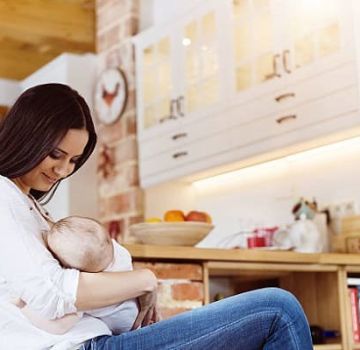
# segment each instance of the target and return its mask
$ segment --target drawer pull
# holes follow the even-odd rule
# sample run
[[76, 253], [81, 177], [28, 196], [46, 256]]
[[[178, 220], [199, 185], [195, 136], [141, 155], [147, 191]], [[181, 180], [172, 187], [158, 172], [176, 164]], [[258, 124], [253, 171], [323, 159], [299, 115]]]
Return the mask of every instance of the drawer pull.
[[160, 123], [162, 123], [168, 120], [175, 120], [178, 118], [174, 115], [170, 115], [165, 117], [164, 117], [159, 120]]
[[290, 114], [292, 115], [288, 115], [281, 117], [277, 118], [276, 121], [279, 125], [280, 124], [291, 121], [291, 120], [295, 120], [297, 118], [296, 114]]
[[188, 152], [186, 151], [181, 151], [183, 152], [178, 152], [173, 154], [172, 157], [175, 159], [189, 155], [188, 154]]
[[179, 133], [172, 136], [171, 139], [175, 141], [176, 140], [180, 138], [182, 138], [187, 137], [187, 133], [183, 132], [184, 133]]
[[274, 98], [277, 101], [275, 102], [280, 102], [285, 99], [290, 98], [295, 98], [296, 96], [296, 94], [294, 93], [286, 93], [282, 94]]

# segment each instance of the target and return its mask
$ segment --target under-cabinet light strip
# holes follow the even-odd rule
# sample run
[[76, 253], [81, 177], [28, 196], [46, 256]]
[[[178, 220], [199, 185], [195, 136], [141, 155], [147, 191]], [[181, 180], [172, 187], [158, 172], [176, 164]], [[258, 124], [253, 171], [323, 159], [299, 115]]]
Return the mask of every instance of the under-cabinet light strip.
[[242, 168], [235, 170], [193, 181], [193, 185], [197, 187], [201, 187], [214, 186], [226, 183], [241, 176], [242, 176], [248, 172], [264, 172], [266, 169], [284, 166], [284, 163], [294, 162], [327, 153], [328, 154], [332, 152], [342, 150], [342, 151], [353, 150], [355, 146], [360, 147], [360, 137], [358, 136], [349, 139], [334, 143], [321, 146], [308, 150], [299, 152], [280, 158], [253, 165], [246, 166]]

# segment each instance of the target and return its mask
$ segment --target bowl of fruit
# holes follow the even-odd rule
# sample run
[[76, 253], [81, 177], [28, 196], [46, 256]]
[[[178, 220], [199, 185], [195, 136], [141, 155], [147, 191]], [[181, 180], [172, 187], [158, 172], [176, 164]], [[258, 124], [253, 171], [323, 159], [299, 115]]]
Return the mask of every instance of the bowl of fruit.
[[205, 212], [192, 210], [186, 214], [181, 210], [170, 210], [164, 213], [163, 218], [148, 218], [145, 222], [136, 224], [130, 226], [130, 232], [140, 241], [145, 244], [153, 245], [188, 246], [194, 246], [208, 235], [210, 231], [214, 228], [211, 217]]

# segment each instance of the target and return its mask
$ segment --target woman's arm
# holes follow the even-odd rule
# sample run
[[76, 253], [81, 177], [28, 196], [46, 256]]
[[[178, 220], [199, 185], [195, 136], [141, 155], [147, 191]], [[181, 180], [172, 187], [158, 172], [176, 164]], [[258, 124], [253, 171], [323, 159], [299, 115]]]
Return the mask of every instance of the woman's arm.
[[139, 269], [139, 270], [120, 272], [109, 272], [91, 273], [81, 272], [80, 274], [75, 305], [79, 311], [107, 306], [121, 302], [128, 299], [135, 298], [146, 293], [155, 291], [157, 287], [157, 280], [153, 272], [147, 269]]

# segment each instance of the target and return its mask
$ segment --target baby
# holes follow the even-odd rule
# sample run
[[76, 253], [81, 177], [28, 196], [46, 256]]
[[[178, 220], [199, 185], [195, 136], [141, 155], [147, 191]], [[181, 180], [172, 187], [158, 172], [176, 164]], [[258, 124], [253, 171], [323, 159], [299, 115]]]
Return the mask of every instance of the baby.
[[[113, 271], [128, 271], [132, 270], [131, 256], [128, 251], [115, 241], [111, 239], [103, 226], [95, 220], [83, 217], [75, 216], [71, 216], [56, 222], [48, 232], [44, 232], [44, 239], [49, 249], [57, 259], [61, 263], [63, 267], [74, 268], [86, 272]], [[119, 334], [131, 330], [139, 311], [136, 299], [130, 299], [119, 304], [87, 311], [86, 313], [103, 320], [111, 330], [113, 334]], [[20, 307], [24, 315], [37, 327], [51, 333], [58, 334], [62, 334], [66, 332], [78, 321], [81, 314], [71, 314], [55, 320], [45, 320], [39, 316], [20, 301], [17, 305]]]

